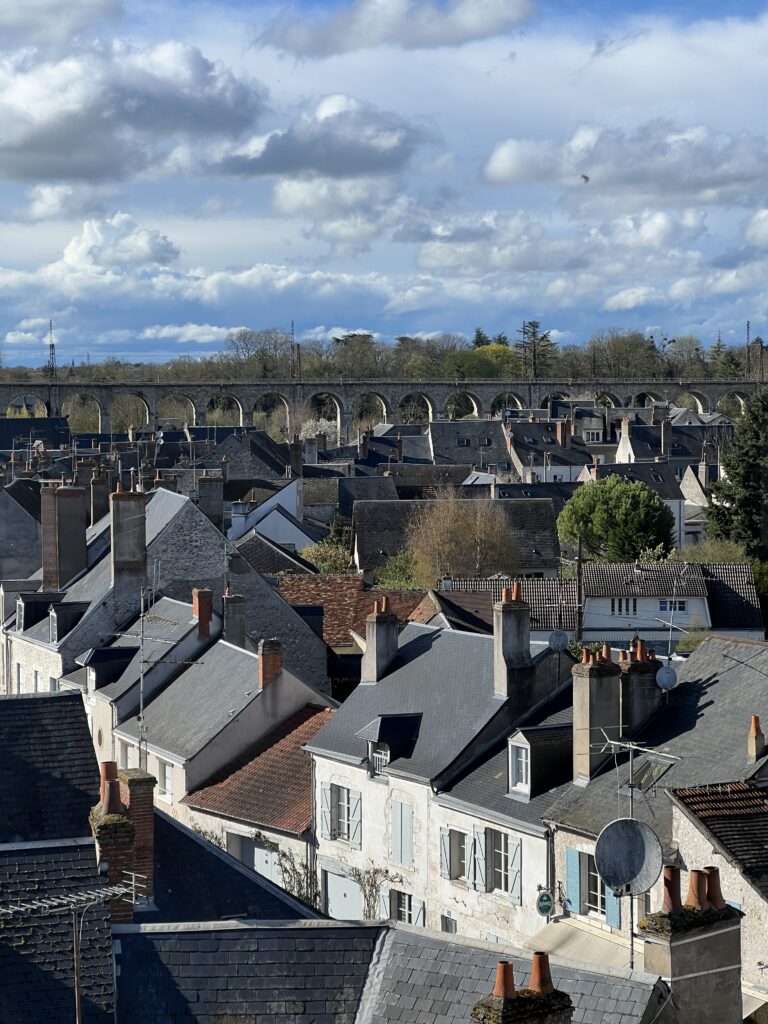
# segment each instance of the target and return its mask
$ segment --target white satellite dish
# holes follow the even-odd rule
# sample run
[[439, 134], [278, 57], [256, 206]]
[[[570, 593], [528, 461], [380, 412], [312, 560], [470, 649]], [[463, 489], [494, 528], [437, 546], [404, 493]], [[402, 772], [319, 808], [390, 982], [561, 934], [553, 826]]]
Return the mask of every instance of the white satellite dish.
[[660, 876], [663, 864], [663, 851], [659, 840], [653, 829], [643, 822], [630, 818], [619, 818], [610, 823], [601, 831], [596, 843], [594, 857], [597, 870], [607, 889], [620, 896], [638, 896], [650, 890]]
[[557, 629], [550, 634], [549, 641], [549, 645], [552, 650], [556, 652], [562, 652], [568, 649], [569, 641], [568, 633], [565, 630]]
[[656, 683], [662, 690], [667, 691], [673, 689], [677, 682], [677, 673], [671, 666], [667, 665], [660, 668], [656, 675]]
[[162, 438], [158, 438], [158, 439], [156, 442], [156, 446], [161, 446], [164, 444], [164, 440]]
[[161, 429], [156, 432], [156, 437], [159, 439], [163, 437], [163, 430]]

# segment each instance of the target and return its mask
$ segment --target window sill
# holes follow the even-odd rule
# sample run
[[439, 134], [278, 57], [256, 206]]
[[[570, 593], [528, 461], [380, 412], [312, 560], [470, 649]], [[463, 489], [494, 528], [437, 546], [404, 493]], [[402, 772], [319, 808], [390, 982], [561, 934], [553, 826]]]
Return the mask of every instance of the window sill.
[[172, 804], [173, 802], [173, 794], [162, 790], [157, 790], [157, 797], [165, 803]]

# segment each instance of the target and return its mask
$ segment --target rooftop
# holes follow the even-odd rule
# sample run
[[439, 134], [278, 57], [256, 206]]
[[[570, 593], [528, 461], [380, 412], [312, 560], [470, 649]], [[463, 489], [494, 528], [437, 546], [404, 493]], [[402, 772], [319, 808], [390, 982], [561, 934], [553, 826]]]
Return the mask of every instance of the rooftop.
[[631, 563], [586, 562], [583, 566], [583, 589], [586, 597], [613, 596], [625, 595], [655, 597], [673, 597], [682, 598], [707, 597], [707, 590], [702, 567], [699, 563], [666, 562]]

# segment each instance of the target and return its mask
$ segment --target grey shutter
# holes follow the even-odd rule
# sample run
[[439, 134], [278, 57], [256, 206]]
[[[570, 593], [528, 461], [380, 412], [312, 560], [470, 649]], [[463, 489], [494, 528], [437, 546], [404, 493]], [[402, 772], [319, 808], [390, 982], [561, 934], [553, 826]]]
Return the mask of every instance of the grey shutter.
[[605, 915], [606, 923], [613, 929], [621, 929], [621, 902], [620, 898], [616, 897], [610, 889], [606, 886], [605, 891]]
[[401, 804], [401, 831], [402, 853], [401, 863], [406, 866], [412, 866], [413, 862], [413, 807], [408, 804]]
[[473, 862], [473, 889], [480, 891], [487, 891], [486, 850], [486, 829], [476, 825], [473, 828], [472, 858]]
[[412, 921], [415, 926], [425, 927], [425, 902], [412, 896]]
[[349, 790], [350, 804], [350, 836], [349, 841], [351, 846], [356, 849], [361, 849], [362, 843], [362, 825], [361, 802], [361, 794], [359, 791]]
[[521, 839], [510, 836], [508, 840], [508, 863], [509, 893], [513, 902], [518, 905], [521, 905], [521, 881], [522, 877], [521, 850]]
[[320, 834], [322, 839], [331, 840], [331, 786], [327, 783], [321, 783], [321, 802], [320, 825]]
[[441, 826], [440, 831], [440, 872], [442, 878], [450, 878], [450, 829]]
[[391, 803], [391, 857], [398, 863], [404, 864], [403, 853], [403, 837], [402, 820], [403, 804], [399, 801], [393, 799]]
[[382, 886], [379, 890], [379, 918], [383, 920], [389, 919], [391, 915], [390, 898], [390, 889], [386, 886]]
[[566, 893], [569, 912], [577, 915], [582, 913], [580, 890], [581, 875], [580, 872], [580, 856], [579, 851], [573, 848], [566, 847]]

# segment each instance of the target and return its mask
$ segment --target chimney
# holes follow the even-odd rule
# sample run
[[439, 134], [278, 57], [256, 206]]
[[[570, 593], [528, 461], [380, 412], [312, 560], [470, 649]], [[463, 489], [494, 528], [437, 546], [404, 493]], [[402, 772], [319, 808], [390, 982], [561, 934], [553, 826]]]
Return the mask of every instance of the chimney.
[[765, 749], [765, 737], [760, 725], [760, 719], [758, 715], [752, 715], [750, 730], [748, 736], [748, 758], [752, 761], [757, 761], [763, 756]]
[[307, 438], [304, 443], [304, 463], [307, 465], [317, 465], [318, 457], [318, 450], [317, 437]]
[[556, 434], [557, 442], [561, 447], [568, 448], [572, 448], [572, 426], [570, 418], [566, 417], [563, 421], [556, 422]]
[[622, 733], [627, 736], [633, 736], [638, 729], [663, 707], [664, 693], [656, 682], [656, 676], [661, 666], [653, 651], [646, 651], [645, 640], [639, 639], [629, 657], [620, 659], [619, 666], [621, 670], [620, 697], [620, 720]]
[[117, 781], [117, 763], [114, 761], [105, 761], [100, 763], [100, 805], [104, 805], [105, 789], [107, 781]]
[[720, 888], [719, 871], [712, 867], [691, 870], [688, 894], [683, 909], [679, 896], [679, 870], [664, 867], [665, 900], [662, 912], [649, 915], [640, 932], [644, 940], [644, 965], [647, 973], [668, 978], [678, 1024], [737, 1024], [742, 1018], [741, 975], [741, 912], [725, 903]]
[[210, 626], [213, 614], [213, 595], [211, 589], [194, 588], [192, 592], [193, 616], [198, 621], [198, 637], [202, 638], [210, 636]]
[[230, 593], [228, 589], [223, 596], [223, 639], [227, 642], [241, 648], [245, 648], [246, 638], [246, 621], [244, 596]]
[[[97, 858], [100, 872], [105, 875], [107, 884], [118, 885], [125, 883], [125, 872], [134, 871], [134, 845], [136, 830], [126, 813], [121, 798], [120, 782], [116, 779], [105, 779], [102, 765], [102, 781], [100, 802], [91, 811], [89, 818], [92, 833], [97, 843]], [[117, 896], [109, 902], [110, 924], [130, 923], [133, 918], [133, 905]]]
[[375, 683], [382, 679], [398, 651], [398, 621], [396, 616], [389, 610], [389, 598], [385, 595], [379, 600], [375, 601], [373, 611], [366, 619], [366, 646], [361, 665], [361, 683]]
[[208, 519], [217, 529], [222, 530], [224, 519], [224, 500], [223, 489], [224, 481], [222, 476], [207, 473], [203, 473], [198, 479], [198, 506]]
[[661, 455], [669, 455], [670, 435], [671, 424], [666, 416], [661, 419], [661, 441]]
[[112, 586], [138, 591], [146, 580], [146, 531], [145, 498], [141, 493], [122, 491], [118, 483], [118, 489], [110, 495], [111, 554]]
[[289, 445], [289, 464], [290, 478], [303, 477], [303, 468], [302, 443], [298, 434], [294, 434], [292, 440]]
[[97, 522], [109, 513], [109, 484], [107, 476], [103, 471], [93, 473], [90, 482], [90, 518], [89, 525], [93, 526]]
[[505, 698], [509, 697], [514, 687], [513, 675], [518, 670], [530, 668], [532, 663], [530, 653], [530, 605], [522, 600], [521, 585], [516, 581], [512, 589], [504, 588], [500, 600], [493, 605], [494, 692], [498, 696]]
[[228, 458], [225, 454], [221, 459], [221, 474], [223, 482], [226, 483], [228, 482], [229, 474], [229, 462]]
[[367, 459], [369, 452], [369, 437], [367, 432], [363, 431], [360, 435], [358, 449], [360, 458], [364, 460]]
[[84, 487], [41, 485], [42, 581], [43, 590], [62, 590], [66, 584], [87, 567], [86, 536], [86, 504]]
[[602, 738], [600, 730], [604, 728], [608, 736], [614, 739], [621, 735], [620, 682], [620, 667], [611, 661], [598, 661], [585, 647], [581, 663], [572, 668], [573, 684], [573, 782], [584, 784], [591, 779], [607, 756], [598, 749], [593, 749], [591, 745], [596, 737]]
[[620, 441], [625, 440], [628, 442], [630, 438], [630, 421], [629, 417], [625, 416], [621, 418], [621, 434]]
[[318, 451], [323, 451], [327, 449], [327, 436], [325, 433], [321, 433], [316, 436], [317, 447]]
[[153, 791], [157, 780], [149, 773], [142, 769], [120, 769], [118, 773], [121, 801], [126, 808], [128, 818], [134, 829], [133, 854], [132, 870], [145, 878], [140, 880], [144, 887], [143, 895], [150, 904], [154, 897], [154, 808]]
[[571, 1024], [574, 1010], [570, 995], [553, 988], [547, 953], [535, 952], [533, 956], [530, 988], [515, 989], [513, 974], [513, 965], [506, 961], [499, 961], [496, 971], [495, 983], [491, 994], [479, 1000], [472, 1009], [470, 1019], [477, 1024], [524, 1024], [535, 1021], [539, 1024]]
[[258, 687], [262, 691], [275, 680], [282, 670], [283, 666], [283, 652], [280, 640], [273, 638], [259, 640], [258, 649]]

